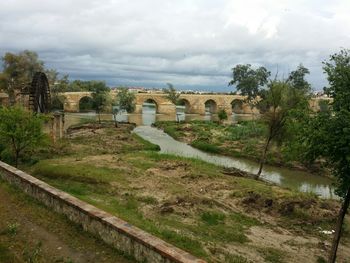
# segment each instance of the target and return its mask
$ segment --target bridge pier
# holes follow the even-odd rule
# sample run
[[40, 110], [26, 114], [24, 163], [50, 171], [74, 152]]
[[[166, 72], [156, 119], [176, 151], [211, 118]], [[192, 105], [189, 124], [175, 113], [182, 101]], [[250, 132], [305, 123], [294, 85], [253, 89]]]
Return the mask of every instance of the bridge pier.
[[79, 101], [77, 102], [72, 100], [70, 101], [66, 100], [64, 103], [64, 111], [67, 112], [79, 112]]
[[233, 111], [232, 113], [232, 108], [230, 103], [229, 107], [228, 105], [221, 105], [218, 107], [218, 111], [222, 109], [224, 109], [228, 116], [232, 115]]
[[191, 107], [190, 108], [188, 112], [190, 114], [194, 114], [205, 115], [205, 105], [194, 105]]
[[157, 109], [157, 113], [161, 114], [165, 114], [170, 115], [176, 114], [176, 106], [174, 104], [170, 103], [166, 103], [158, 105]]

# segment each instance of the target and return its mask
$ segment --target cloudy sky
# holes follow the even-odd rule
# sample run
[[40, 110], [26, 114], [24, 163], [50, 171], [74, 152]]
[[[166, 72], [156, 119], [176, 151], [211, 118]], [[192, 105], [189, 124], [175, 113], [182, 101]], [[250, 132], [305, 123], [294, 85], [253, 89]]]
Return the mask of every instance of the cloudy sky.
[[233, 88], [226, 85], [230, 79], [232, 67], [240, 63], [248, 63], [258, 66], [263, 65], [273, 72], [278, 68], [279, 76], [286, 75], [301, 62], [312, 71], [309, 79], [315, 90], [320, 90], [327, 84], [322, 71], [322, 62], [342, 47], [350, 49], [350, 0], [151, 0], [0, 0], [0, 56], [7, 52], [15, 52], [27, 49], [36, 51], [47, 66], [69, 75], [71, 79], [95, 79], [104, 80], [111, 86], [121, 85], [155, 87], [164, 87], [167, 82], [173, 83], [177, 88], [227, 91]]

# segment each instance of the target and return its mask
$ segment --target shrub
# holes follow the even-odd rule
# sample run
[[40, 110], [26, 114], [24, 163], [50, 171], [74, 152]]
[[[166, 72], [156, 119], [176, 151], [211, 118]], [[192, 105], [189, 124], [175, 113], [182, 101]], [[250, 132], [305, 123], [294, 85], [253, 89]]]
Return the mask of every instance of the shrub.
[[18, 107], [12, 107], [8, 108], [0, 108], [0, 140], [1, 144], [5, 146], [5, 150], [11, 153], [16, 166], [18, 165], [19, 158], [22, 156], [23, 152], [36, 147], [43, 142], [45, 137], [42, 130], [43, 124], [43, 119], [29, 111], [25, 110], [24, 108]]
[[218, 153], [220, 152], [220, 148], [218, 146], [211, 144], [208, 143], [204, 141], [196, 140], [192, 142], [191, 145], [192, 146], [203, 151], [204, 151], [212, 153]]
[[227, 120], [228, 118], [228, 116], [225, 110], [224, 109], [220, 109], [218, 113], [218, 117], [220, 121]]

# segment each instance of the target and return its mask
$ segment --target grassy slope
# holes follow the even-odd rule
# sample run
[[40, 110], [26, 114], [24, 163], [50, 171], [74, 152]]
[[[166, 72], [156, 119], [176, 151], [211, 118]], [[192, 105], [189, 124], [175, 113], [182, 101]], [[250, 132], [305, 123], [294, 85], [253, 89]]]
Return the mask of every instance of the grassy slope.
[[[264, 233], [270, 229], [273, 238], [281, 232], [285, 235], [290, 232], [293, 238], [298, 235], [309, 236], [317, 240], [327, 240], [327, 236], [319, 235], [319, 228], [330, 230], [338, 205], [335, 201], [322, 201], [313, 196], [303, 194], [242, 177], [227, 176], [220, 172], [221, 168], [198, 160], [181, 158], [169, 155], [162, 155], [155, 152], [157, 147], [132, 134], [129, 127], [97, 129], [88, 126], [83, 129], [77, 130], [51, 152], [52, 159], [42, 160], [33, 166], [25, 168], [37, 177], [94, 205], [112, 213], [149, 232], [162, 238], [167, 241], [196, 255], [211, 261], [248, 262], [246, 258], [257, 262], [278, 255], [286, 261], [294, 257], [304, 256], [300, 250], [296, 256], [284, 246], [274, 247], [255, 241], [256, 237], [251, 233], [251, 229], [265, 229]], [[326, 252], [319, 249], [316, 240], [306, 252], [313, 258]], [[299, 246], [298, 242], [287, 247]], [[42, 151], [41, 158], [46, 155]]]

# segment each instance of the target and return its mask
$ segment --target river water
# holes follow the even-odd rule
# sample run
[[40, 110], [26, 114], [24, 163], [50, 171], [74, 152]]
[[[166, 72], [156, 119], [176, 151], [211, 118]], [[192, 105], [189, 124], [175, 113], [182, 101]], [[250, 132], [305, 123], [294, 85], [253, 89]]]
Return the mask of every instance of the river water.
[[[227, 157], [206, 153], [181, 142], [175, 140], [162, 131], [150, 126], [154, 121], [169, 120], [175, 120], [177, 116], [162, 115], [156, 114], [152, 106], [147, 105], [143, 109], [143, 114], [121, 114], [117, 116], [117, 121], [128, 121], [138, 124], [134, 132], [145, 139], [160, 146], [162, 153], [174, 154], [180, 156], [200, 159], [210, 163], [225, 167], [233, 167], [247, 172], [254, 173], [258, 172], [258, 163], [245, 159]], [[332, 181], [328, 178], [315, 175], [310, 173], [284, 168], [265, 165], [261, 176], [264, 180], [292, 189], [298, 190], [304, 192], [309, 192], [314, 193], [323, 198], [337, 198], [331, 185]], [[66, 114], [65, 118], [66, 122], [65, 127], [69, 127], [70, 125], [79, 123], [83, 120], [88, 119], [96, 119], [95, 113], [75, 113], [73, 114]], [[179, 119], [188, 121], [193, 120], [215, 120], [217, 116], [209, 114], [203, 116], [199, 115], [192, 115], [184, 114], [180, 108], [178, 116]], [[238, 115], [234, 114], [230, 120], [233, 122], [244, 119], [251, 119], [251, 115]], [[109, 120], [113, 119], [112, 114], [102, 114], [100, 119]]]

